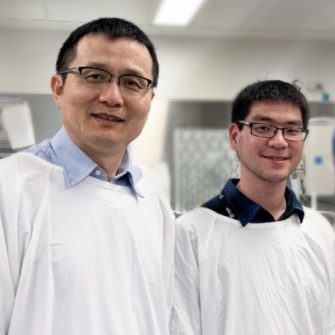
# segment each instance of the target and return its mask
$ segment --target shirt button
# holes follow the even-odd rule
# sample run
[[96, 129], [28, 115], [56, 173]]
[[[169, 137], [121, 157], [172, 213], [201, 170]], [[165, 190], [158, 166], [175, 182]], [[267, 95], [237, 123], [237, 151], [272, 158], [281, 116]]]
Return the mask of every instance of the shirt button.
[[96, 169], [94, 173], [95, 173], [96, 176], [101, 176], [102, 172], [100, 170]]

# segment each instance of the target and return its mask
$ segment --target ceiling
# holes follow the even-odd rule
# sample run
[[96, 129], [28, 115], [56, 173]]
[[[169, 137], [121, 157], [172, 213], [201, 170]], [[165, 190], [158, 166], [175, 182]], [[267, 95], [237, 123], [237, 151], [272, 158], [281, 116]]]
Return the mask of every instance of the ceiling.
[[181, 36], [262, 37], [298, 38], [335, 40], [335, 0], [206, 0], [188, 27], [178, 27], [156, 26], [152, 24], [154, 14], [158, 7], [160, 0], [9, 0], [0, 0], [0, 28], [36, 29], [51, 30], [71, 30], [82, 23], [98, 17], [109, 16], [115, 16], [125, 18], [137, 24], [149, 34], [154, 35]]

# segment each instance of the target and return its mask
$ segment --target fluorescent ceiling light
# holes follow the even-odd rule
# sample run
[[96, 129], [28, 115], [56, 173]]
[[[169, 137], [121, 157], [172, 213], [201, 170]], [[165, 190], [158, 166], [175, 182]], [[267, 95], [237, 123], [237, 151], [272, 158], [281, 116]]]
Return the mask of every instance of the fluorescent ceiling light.
[[160, 6], [154, 19], [154, 24], [161, 25], [187, 25], [191, 20], [201, 5], [205, 0], [162, 0]]

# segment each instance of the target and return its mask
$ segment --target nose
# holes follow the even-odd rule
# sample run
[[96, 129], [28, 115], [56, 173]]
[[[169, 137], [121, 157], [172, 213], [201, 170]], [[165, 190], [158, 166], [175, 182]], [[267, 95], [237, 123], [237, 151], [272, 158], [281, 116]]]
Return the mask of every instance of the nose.
[[278, 148], [284, 148], [288, 146], [288, 142], [284, 137], [283, 131], [282, 129], [278, 129], [276, 133], [273, 137], [269, 139], [269, 142], [268, 142], [270, 146]]
[[123, 103], [123, 99], [121, 89], [116, 80], [113, 80], [107, 84], [101, 92], [99, 97], [99, 101], [107, 103], [110, 105], [122, 105]]

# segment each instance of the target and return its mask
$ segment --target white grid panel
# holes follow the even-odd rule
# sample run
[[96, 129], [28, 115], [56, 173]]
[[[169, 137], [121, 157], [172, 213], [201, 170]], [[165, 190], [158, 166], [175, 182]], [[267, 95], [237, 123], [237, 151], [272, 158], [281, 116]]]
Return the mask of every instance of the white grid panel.
[[200, 205], [210, 198], [214, 196], [222, 189], [224, 183], [230, 178], [239, 176], [239, 164], [235, 153], [231, 148], [229, 142], [227, 129], [176, 129], [174, 133], [174, 151], [175, 173], [175, 210], [180, 212], [187, 211], [195, 207]]

